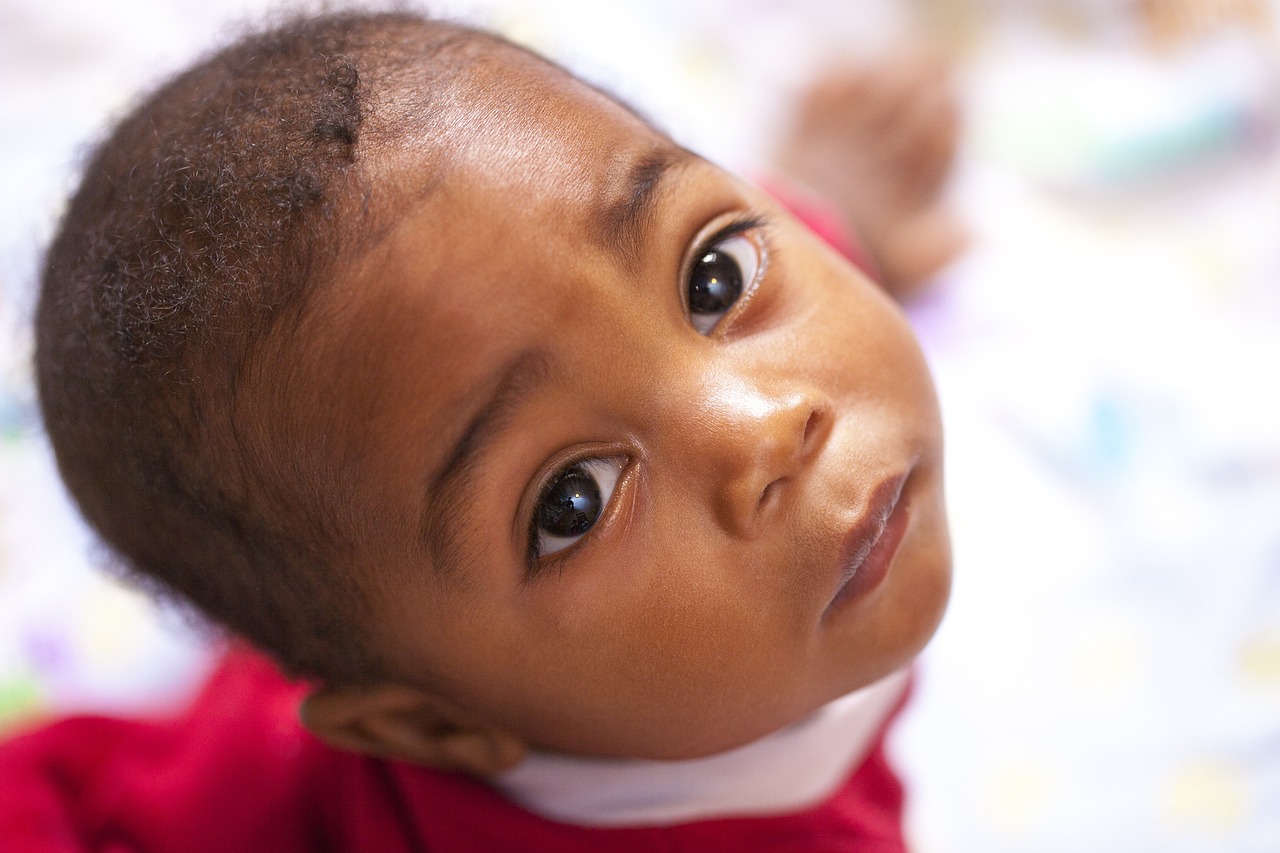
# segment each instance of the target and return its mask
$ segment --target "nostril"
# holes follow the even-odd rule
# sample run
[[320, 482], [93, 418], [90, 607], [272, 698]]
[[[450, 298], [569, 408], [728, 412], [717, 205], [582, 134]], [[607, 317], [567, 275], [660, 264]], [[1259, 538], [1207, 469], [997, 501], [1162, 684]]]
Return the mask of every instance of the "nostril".
[[821, 410], [815, 408], [810, 414], [805, 425], [803, 436], [803, 443], [805, 447], [808, 447], [814, 435], [818, 430], [823, 420], [823, 414]]
[[779, 486], [782, 481], [780, 478], [768, 484], [762, 491], [759, 498], [757, 506], [757, 513], [763, 513], [767, 511], [777, 499], [779, 494]]

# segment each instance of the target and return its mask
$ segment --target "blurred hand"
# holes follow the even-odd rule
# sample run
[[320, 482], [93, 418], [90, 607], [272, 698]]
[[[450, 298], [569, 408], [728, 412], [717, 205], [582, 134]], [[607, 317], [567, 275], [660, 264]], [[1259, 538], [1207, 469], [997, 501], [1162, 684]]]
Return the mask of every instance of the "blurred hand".
[[959, 129], [958, 106], [944, 65], [938, 56], [920, 49], [901, 51], [864, 67], [833, 69], [820, 76], [801, 96], [792, 122], [779, 147], [777, 164], [783, 175], [815, 191], [835, 207], [857, 233], [880, 268], [887, 288], [899, 299], [908, 299], [966, 245], [966, 231], [942, 201], [942, 191], [955, 158]]

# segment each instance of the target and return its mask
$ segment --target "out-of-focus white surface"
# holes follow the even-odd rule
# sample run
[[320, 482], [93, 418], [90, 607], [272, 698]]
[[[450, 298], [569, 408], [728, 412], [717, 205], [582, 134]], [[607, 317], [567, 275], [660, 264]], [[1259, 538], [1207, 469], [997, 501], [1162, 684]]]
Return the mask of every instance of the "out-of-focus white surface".
[[[1280, 851], [1280, 163], [1276, 143], [1280, 82], [1275, 37], [1227, 28], [1158, 53], [1144, 43], [1127, 2], [989, 2], [955, 3], [950, 15], [969, 127], [954, 195], [976, 231], [974, 248], [912, 312], [937, 374], [947, 427], [956, 581], [951, 611], [922, 663], [919, 691], [893, 743], [909, 779], [911, 829], [920, 851]], [[96, 573], [91, 542], [66, 506], [34, 423], [26, 330], [38, 260], [86, 143], [146, 85], [187, 61], [260, 3], [135, 1], [108, 4], [0, 0], [0, 441], [0, 725], [42, 712], [134, 708], [179, 700], [203, 674], [208, 652], [199, 634]], [[857, 58], [893, 40], [914, 18], [938, 21], [940, 3], [736, 2], [478, 0], [448, 5], [549, 53], [636, 103], [690, 146], [743, 170], [760, 171], [789, 93], [822, 61]]]

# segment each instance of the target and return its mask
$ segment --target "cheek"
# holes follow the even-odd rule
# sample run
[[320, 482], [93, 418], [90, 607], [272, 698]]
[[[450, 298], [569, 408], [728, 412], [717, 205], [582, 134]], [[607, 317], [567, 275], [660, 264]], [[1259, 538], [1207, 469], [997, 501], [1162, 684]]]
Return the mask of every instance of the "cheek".
[[736, 681], [747, 669], [760, 677], [776, 677], [770, 671], [799, 644], [799, 634], [792, 624], [793, 611], [783, 595], [777, 567], [758, 553], [730, 546], [716, 531], [693, 532], [688, 518], [657, 518], [643, 531], [631, 531], [626, 542], [608, 550], [607, 563], [582, 566], [578, 577], [559, 579], [546, 624], [548, 643], [570, 642], [587, 665], [614, 671], [623, 688], [652, 693], [695, 693], [702, 688], [714, 692], [722, 683]]
[[495, 680], [507, 686], [507, 699], [524, 706], [512, 713], [531, 726], [535, 739], [560, 746], [608, 752], [689, 753], [712, 747], [711, 739], [738, 742], [762, 734], [795, 714], [787, 705], [795, 700], [805, 642], [791, 624], [776, 590], [762, 588], [767, 565], [733, 558], [715, 535], [688, 536], [688, 521], [661, 520], [642, 531], [630, 531], [625, 543], [608, 549], [608, 564], [581, 560], [531, 595], [530, 630], [521, 649], [521, 665]]
[[814, 308], [801, 327], [811, 339], [812, 369], [832, 394], [860, 407], [868, 402], [883, 405], [911, 435], [912, 444], [938, 445], [941, 438], [940, 415], [931, 375], [916, 336], [903, 312], [881, 288], [838, 257], [832, 257], [826, 250], [814, 253], [815, 264], [809, 274], [814, 282]]

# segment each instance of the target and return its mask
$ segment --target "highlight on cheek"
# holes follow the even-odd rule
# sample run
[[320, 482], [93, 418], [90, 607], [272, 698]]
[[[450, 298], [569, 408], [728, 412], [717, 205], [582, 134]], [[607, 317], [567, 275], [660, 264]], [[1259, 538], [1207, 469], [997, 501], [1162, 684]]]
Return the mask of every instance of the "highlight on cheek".
[[543, 486], [534, 507], [530, 524], [529, 553], [531, 562], [569, 548], [590, 532], [603, 515], [626, 462], [625, 457], [607, 457], [578, 461], [554, 473]]

